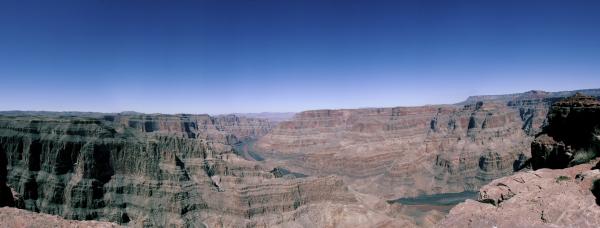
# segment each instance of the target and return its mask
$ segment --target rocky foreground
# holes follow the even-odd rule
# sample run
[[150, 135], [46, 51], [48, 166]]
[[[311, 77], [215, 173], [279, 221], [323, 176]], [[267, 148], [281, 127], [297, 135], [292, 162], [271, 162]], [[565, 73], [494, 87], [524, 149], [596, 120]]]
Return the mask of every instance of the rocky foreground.
[[598, 227], [600, 223], [600, 207], [596, 203], [596, 198], [591, 191], [594, 181], [600, 178], [600, 170], [591, 170], [594, 164], [585, 164], [563, 169], [544, 169], [519, 173], [511, 176], [498, 179], [481, 188], [478, 201], [469, 200], [454, 207], [446, 218], [439, 223], [437, 227], [496, 227], [500, 228], [523, 227]]
[[553, 105], [548, 116], [549, 124], [533, 143], [532, 150], [532, 164], [536, 171], [521, 172], [511, 176], [498, 179], [481, 188], [478, 201], [469, 200], [453, 208], [448, 216], [437, 227], [598, 227], [600, 223], [600, 171], [598, 167], [598, 160], [594, 160], [600, 148], [600, 102], [592, 97], [577, 94]]

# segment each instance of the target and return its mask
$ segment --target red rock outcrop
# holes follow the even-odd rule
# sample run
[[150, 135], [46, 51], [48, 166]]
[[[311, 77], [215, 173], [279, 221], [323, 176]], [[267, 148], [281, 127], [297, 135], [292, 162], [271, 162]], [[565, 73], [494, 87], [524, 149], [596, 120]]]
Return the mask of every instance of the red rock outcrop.
[[521, 227], [597, 227], [600, 223], [600, 208], [595, 201], [595, 197], [591, 191], [592, 183], [600, 177], [600, 170], [591, 170], [592, 163], [580, 165], [565, 169], [542, 169], [534, 171], [521, 172], [511, 176], [498, 179], [481, 188], [478, 201], [469, 200], [454, 207], [446, 217], [436, 227], [496, 227], [500, 228]]

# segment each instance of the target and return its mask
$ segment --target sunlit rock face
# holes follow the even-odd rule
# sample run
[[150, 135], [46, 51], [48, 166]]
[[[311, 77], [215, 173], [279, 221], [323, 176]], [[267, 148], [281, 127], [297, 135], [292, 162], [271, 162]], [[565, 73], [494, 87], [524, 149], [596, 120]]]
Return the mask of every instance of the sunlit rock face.
[[[574, 92], [549, 93], [541, 91], [532, 91], [525, 93], [508, 95], [471, 97], [459, 105], [333, 110], [321, 110], [301, 112], [289, 121], [282, 122], [255, 144], [255, 149], [270, 160], [277, 161], [300, 172], [311, 174], [335, 174], [343, 177], [354, 190], [375, 194], [389, 199], [426, 194], [475, 190], [492, 180], [510, 174], [523, 167], [530, 156], [531, 143], [535, 135], [542, 131], [550, 105], [561, 98]], [[590, 90], [586, 92], [598, 95], [599, 90]]]
[[[21, 197], [22, 203], [21, 207], [28, 210], [61, 216], [68, 219], [107, 221], [125, 225], [142, 226], [242, 227], [247, 226], [322, 226], [356, 220], [359, 225], [367, 227], [379, 224], [408, 224], [404, 219], [390, 217], [385, 214], [366, 209], [348, 189], [342, 179], [334, 176], [296, 178], [292, 176], [278, 177], [258, 163], [240, 158], [233, 152], [231, 144], [246, 137], [256, 137], [266, 133], [272, 127], [268, 121], [228, 116], [215, 118], [205, 115], [155, 115], [51, 116], [13, 116], [0, 116], [1, 185], [12, 188]], [[315, 215], [329, 216], [325, 219], [317, 221], [309, 219]]]

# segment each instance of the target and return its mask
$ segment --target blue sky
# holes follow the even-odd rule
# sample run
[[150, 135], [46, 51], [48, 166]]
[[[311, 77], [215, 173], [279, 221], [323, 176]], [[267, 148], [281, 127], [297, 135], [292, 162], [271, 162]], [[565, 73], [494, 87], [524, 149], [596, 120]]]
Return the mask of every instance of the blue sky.
[[128, 110], [169, 113], [216, 113], [308, 110], [312, 109], [399, 106], [409, 106], [458, 102], [470, 95], [522, 92], [533, 89], [557, 91], [600, 87], [600, 1], [454, 1], [450, 0], [380, 1], [327, 0], [169, 1], [122, 0], [22, 1], [2, 0], [0, 4], [0, 110], [68, 110], [114, 112]]

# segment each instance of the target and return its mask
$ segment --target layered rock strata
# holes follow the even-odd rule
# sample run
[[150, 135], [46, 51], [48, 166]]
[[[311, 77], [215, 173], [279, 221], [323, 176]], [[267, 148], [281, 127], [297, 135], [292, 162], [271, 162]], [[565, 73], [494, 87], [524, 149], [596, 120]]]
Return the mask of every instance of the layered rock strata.
[[[69, 219], [108, 221], [130, 226], [221, 227], [334, 226], [353, 222], [364, 227], [413, 224], [406, 219], [391, 217], [384, 212], [366, 208], [346, 186], [341, 178], [331, 176], [298, 178], [288, 175], [280, 177], [270, 172], [272, 168], [241, 158], [234, 153], [231, 144], [242, 138], [263, 134], [270, 127], [260, 120], [231, 117], [213, 118], [209, 116], [175, 115], [106, 115], [97, 117], [0, 116], [0, 155], [3, 171], [0, 179], [22, 197], [24, 209], [56, 215]], [[316, 220], [310, 218], [317, 215], [324, 216]]]
[[[474, 190], [494, 179], [508, 175], [524, 167], [529, 157], [532, 140], [545, 123], [548, 107], [567, 92], [551, 93], [540, 91], [531, 91], [526, 93], [498, 96], [471, 97], [461, 105], [357, 109], [307, 111], [299, 113], [292, 120], [282, 122], [254, 145], [254, 149], [268, 160], [277, 162], [296, 171], [312, 175], [321, 174], [333, 174], [341, 176], [357, 191], [378, 195], [388, 199], [428, 194]], [[588, 90], [594, 94], [599, 94], [600, 90]]]
[[275, 124], [265, 119], [260, 119], [240, 117], [233, 115], [225, 115], [214, 117], [207, 115], [190, 115], [186, 114], [172, 115], [155, 114], [153, 115], [104, 115], [103, 118], [108, 121], [116, 122], [125, 127], [135, 129], [141, 132], [148, 133], [158, 132], [159, 133], [167, 133], [182, 137], [231, 142], [248, 138], [256, 138], [264, 135], [268, 133]]
[[[300, 172], [313, 175], [320, 174], [334, 174], [342, 176], [351, 183], [353, 188], [362, 192], [377, 194], [391, 199], [422, 194], [476, 190], [483, 184], [496, 178], [509, 174], [525, 160], [532, 138], [524, 129], [524, 123], [519, 110], [500, 103], [479, 103], [462, 107], [450, 106], [427, 106], [423, 107], [344, 110], [324, 110], [301, 112], [291, 121], [283, 122], [256, 143], [256, 150], [272, 160], [283, 161], [284, 166], [291, 167]], [[533, 119], [545, 112], [536, 109]]]

